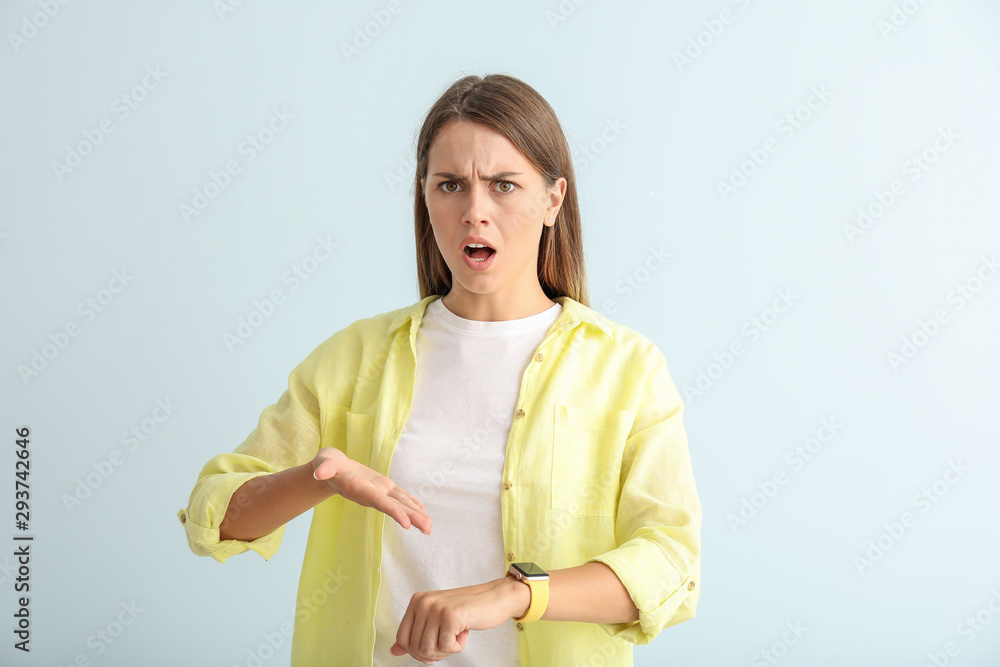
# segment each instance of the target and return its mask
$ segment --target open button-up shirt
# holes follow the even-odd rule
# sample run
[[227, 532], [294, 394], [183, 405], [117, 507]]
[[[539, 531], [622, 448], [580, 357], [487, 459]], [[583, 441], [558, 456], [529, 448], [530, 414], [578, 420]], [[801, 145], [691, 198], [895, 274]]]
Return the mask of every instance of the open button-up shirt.
[[[701, 513], [682, 416], [683, 404], [661, 352], [649, 339], [568, 297], [555, 298], [564, 307], [524, 371], [507, 442], [501, 498], [501, 516], [506, 562], [533, 561], [547, 571], [601, 561], [616, 573], [640, 612], [637, 622], [610, 624], [542, 620], [517, 626], [522, 667], [580, 664], [632, 665], [632, 645], [649, 643], [662, 629], [694, 617], [699, 594]], [[409, 306], [357, 321], [329, 337], [290, 373], [287, 391], [261, 414], [257, 427], [234, 452], [212, 457], [201, 471], [186, 508], [177, 512], [193, 552], [221, 561], [250, 549], [269, 560], [279, 547], [284, 527], [251, 541], [219, 540], [219, 528], [234, 492], [249, 479], [309, 462], [321, 447], [335, 447], [387, 477], [392, 454], [408, 415], [414, 388], [417, 333], [426, 305], [441, 295], [433, 295]], [[375, 636], [374, 620], [380, 580], [382, 532], [386, 514], [335, 495], [315, 506], [298, 591], [292, 650], [292, 666], [371, 665]]]

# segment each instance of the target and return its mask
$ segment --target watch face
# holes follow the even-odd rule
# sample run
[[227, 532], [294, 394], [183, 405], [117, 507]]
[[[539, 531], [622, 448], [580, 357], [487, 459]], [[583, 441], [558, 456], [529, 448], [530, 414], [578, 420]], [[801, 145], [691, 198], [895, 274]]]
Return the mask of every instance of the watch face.
[[528, 578], [534, 579], [547, 578], [548, 574], [536, 564], [532, 562], [523, 562], [521, 563], [512, 563], [512, 566], [518, 570], [523, 575]]

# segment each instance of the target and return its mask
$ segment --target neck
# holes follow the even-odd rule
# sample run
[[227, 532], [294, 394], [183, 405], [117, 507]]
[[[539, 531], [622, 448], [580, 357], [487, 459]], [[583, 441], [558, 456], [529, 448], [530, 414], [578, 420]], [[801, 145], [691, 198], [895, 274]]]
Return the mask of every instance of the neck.
[[502, 321], [526, 318], [542, 312], [553, 306], [556, 302], [548, 298], [539, 286], [538, 290], [529, 296], [491, 293], [487, 294], [477, 294], [458, 289], [454, 286], [442, 299], [443, 304], [454, 314], [465, 319], [480, 321]]

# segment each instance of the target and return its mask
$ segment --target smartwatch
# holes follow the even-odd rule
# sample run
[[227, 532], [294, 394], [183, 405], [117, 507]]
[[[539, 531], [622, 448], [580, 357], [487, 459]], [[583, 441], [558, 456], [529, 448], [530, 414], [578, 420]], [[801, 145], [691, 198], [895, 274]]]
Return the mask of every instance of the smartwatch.
[[527, 622], [539, 620], [544, 613], [548, 603], [549, 591], [548, 587], [550, 575], [533, 562], [520, 562], [509, 565], [508, 574], [528, 585], [530, 590], [530, 604], [524, 616], [513, 620], [520, 622]]

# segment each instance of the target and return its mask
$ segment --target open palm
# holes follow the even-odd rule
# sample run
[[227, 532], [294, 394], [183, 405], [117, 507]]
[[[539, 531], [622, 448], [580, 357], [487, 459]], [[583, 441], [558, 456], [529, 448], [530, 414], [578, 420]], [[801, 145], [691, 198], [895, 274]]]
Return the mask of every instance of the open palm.
[[334, 492], [355, 503], [382, 511], [407, 530], [412, 524], [426, 534], [431, 534], [432, 521], [422, 503], [408, 492], [398, 486], [389, 478], [349, 457], [337, 448], [327, 447], [319, 450], [312, 462], [314, 478], [327, 482]]

